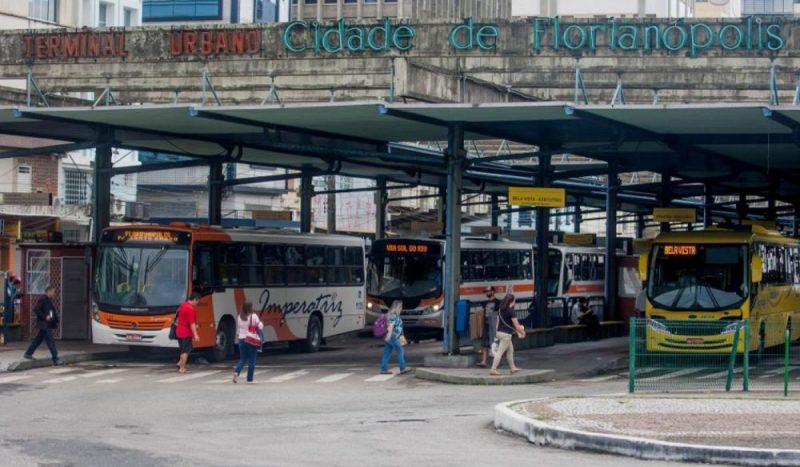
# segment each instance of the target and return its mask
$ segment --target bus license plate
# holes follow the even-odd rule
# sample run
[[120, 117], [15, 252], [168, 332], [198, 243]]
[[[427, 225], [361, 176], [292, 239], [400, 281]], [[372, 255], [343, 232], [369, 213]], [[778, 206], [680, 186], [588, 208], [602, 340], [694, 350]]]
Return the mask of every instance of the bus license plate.
[[692, 345], [702, 344], [704, 343], [704, 339], [702, 338], [687, 338], [686, 343]]
[[140, 334], [126, 334], [126, 340], [129, 341], [133, 341], [137, 342], [142, 341], [142, 335]]

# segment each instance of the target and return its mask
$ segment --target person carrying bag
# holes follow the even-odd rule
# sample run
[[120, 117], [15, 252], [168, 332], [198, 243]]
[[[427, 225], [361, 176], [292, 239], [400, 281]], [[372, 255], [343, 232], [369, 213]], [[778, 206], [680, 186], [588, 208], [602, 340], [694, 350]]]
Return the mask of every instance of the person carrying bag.
[[496, 336], [498, 341], [498, 349], [494, 352], [494, 357], [491, 369], [489, 375], [494, 376], [501, 375], [497, 370], [504, 353], [510, 368], [510, 374], [515, 374], [521, 370], [514, 365], [513, 350], [513, 344], [512, 337], [515, 333], [519, 338], [523, 338], [525, 335], [524, 329], [518, 320], [514, 308], [516, 301], [514, 295], [509, 293], [505, 296], [500, 305], [499, 310]]
[[233, 383], [237, 383], [241, 371], [245, 364], [248, 364], [247, 379], [248, 384], [253, 382], [257, 353], [263, 345], [263, 324], [259, 318], [253, 311], [253, 307], [251, 302], [245, 302], [242, 307], [237, 319], [237, 334], [239, 342], [239, 359], [234, 370]]

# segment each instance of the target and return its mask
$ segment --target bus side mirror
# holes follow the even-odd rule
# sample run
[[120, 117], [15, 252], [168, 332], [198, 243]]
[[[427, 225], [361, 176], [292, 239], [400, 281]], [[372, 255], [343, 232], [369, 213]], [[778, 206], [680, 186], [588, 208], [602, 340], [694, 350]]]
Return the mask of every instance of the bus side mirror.
[[763, 278], [763, 271], [762, 273], [763, 263], [760, 255], [754, 254], [751, 259], [751, 278], [753, 283], [760, 283]]
[[643, 282], [647, 280], [647, 276], [649, 259], [649, 253], [642, 253], [639, 257], [639, 279]]

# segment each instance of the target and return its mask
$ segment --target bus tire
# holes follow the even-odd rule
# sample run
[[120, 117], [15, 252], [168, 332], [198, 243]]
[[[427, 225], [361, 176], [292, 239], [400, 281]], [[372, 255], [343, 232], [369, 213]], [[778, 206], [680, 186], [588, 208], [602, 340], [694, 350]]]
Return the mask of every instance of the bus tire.
[[209, 361], [218, 362], [223, 361], [233, 355], [234, 335], [234, 325], [233, 320], [228, 317], [224, 317], [220, 322], [217, 328], [215, 342], [215, 346], [213, 347], [207, 352]]
[[309, 318], [307, 330], [307, 335], [305, 339], [300, 341], [296, 341], [295, 348], [304, 353], [313, 353], [318, 351], [323, 341], [323, 333], [322, 322], [319, 316], [315, 314]]

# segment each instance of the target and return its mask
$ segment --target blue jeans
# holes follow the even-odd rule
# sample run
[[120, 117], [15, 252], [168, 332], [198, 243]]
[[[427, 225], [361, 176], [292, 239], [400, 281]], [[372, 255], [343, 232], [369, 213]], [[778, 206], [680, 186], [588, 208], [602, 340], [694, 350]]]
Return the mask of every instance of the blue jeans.
[[235, 368], [235, 374], [239, 375], [246, 362], [248, 366], [247, 377], [247, 382], [252, 382], [254, 377], [254, 373], [257, 355], [257, 348], [253, 346], [246, 344], [243, 339], [239, 339], [239, 350], [240, 356]]
[[380, 369], [382, 370], [387, 370], [390, 357], [393, 350], [396, 352], [399, 367], [401, 372], [406, 369], [406, 363], [404, 357], [404, 349], [397, 338], [390, 338], [390, 340], [385, 343]]
[[51, 354], [54, 363], [58, 362], [58, 354], [54, 338], [50, 329], [40, 329], [28, 348], [25, 353], [27, 356], [33, 356], [33, 354], [44, 339]]

